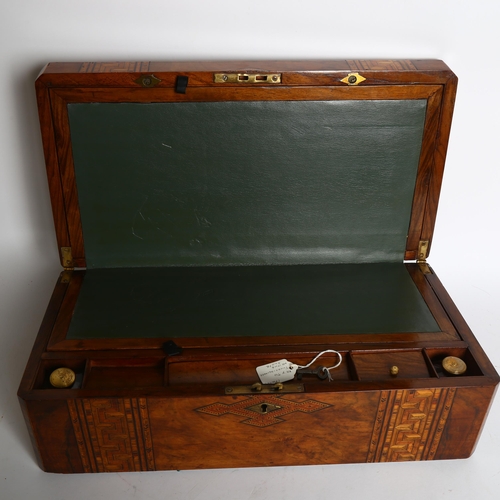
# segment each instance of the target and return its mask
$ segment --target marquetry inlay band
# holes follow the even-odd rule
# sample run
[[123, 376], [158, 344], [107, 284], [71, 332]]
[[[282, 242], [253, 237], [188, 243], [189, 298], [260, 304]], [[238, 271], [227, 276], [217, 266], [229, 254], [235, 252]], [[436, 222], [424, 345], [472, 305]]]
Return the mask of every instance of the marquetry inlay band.
[[362, 70], [369, 71], [382, 71], [387, 70], [391, 71], [412, 70], [416, 70], [414, 64], [409, 60], [347, 60], [349, 67], [352, 71], [358, 71]]
[[147, 72], [149, 67], [149, 62], [109, 62], [105, 63], [95, 62], [88, 62], [82, 64], [79, 71], [81, 73], [99, 73], [122, 72]]
[[382, 391], [380, 399], [367, 458], [367, 462], [386, 462], [430, 460], [434, 458], [438, 446], [453, 402], [456, 389], [416, 389], [414, 390]]
[[130, 399], [114, 399], [87, 399], [67, 400], [68, 407], [83, 466], [84, 472], [115, 472], [155, 470], [155, 466], [146, 398]]

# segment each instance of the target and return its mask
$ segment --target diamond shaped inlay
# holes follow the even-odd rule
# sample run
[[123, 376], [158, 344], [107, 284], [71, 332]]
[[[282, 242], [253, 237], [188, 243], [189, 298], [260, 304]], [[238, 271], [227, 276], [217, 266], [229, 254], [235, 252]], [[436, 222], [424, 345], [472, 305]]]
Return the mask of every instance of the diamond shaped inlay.
[[301, 402], [296, 402], [274, 396], [266, 395], [256, 396], [231, 404], [215, 403], [195, 410], [199, 412], [215, 416], [220, 416], [230, 414], [239, 416], [244, 418], [241, 423], [260, 427], [264, 427], [284, 422], [283, 416], [296, 412], [310, 413], [327, 408], [331, 405], [312, 400], [308, 400]]

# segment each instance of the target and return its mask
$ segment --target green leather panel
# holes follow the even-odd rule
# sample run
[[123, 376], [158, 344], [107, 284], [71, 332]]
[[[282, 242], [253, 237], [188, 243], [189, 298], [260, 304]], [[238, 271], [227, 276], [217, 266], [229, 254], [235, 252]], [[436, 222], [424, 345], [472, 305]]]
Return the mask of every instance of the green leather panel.
[[370, 262], [401, 262], [404, 254], [426, 110], [426, 100], [402, 100], [398, 101], [290, 101], [170, 103], [77, 103], [68, 105], [71, 134], [87, 264], [89, 268], [116, 267], [355, 263]]
[[415, 332], [431, 332], [440, 330], [403, 264], [398, 263], [366, 264], [283, 266], [245, 266], [103, 269], [87, 270], [67, 337], [73, 339], [118, 338], [265, 336]]

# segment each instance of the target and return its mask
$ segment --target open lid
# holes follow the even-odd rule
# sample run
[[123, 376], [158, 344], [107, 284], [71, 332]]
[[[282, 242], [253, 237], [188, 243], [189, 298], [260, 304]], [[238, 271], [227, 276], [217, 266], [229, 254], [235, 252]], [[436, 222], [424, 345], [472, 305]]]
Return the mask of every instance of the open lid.
[[65, 267], [122, 267], [395, 262], [425, 257], [417, 255], [420, 242], [432, 239], [457, 82], [455, 75], [440, 61], [360, 61], [209, 63], [50, 63], [37, 81], [39, 109], [57, 235]]

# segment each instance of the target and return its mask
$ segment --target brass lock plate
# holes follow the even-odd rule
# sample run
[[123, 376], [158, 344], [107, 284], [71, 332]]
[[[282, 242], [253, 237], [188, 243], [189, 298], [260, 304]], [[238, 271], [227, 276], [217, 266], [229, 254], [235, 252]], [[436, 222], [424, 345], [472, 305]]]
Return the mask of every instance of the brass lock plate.
[[291, 383], [289, 384], [276, 384], [272, 385], [258, 384], [239, 386], [230, 386], [225, 388], [225, 395], [258, 394], [275, 394], [298, 393], [304, 393], [304, 384], [300, 383]]
[[281, 83], [281, 73], [261, 73], [257, 74], [237, 73], [215, 73], [214, 76], [214, 83], [235, 83], [258, 84], [277, 84]]

